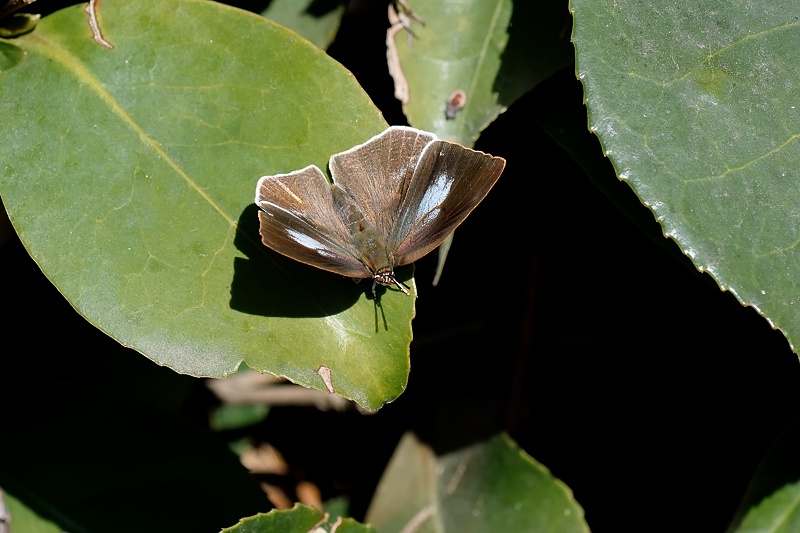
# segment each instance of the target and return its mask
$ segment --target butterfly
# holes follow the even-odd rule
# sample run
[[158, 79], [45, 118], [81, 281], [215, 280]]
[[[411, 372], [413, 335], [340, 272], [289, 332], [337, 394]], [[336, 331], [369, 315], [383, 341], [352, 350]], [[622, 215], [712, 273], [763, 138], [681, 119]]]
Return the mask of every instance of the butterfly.
[[505, 160], [452, 142], [438, 139], [434, 134], [409, 127], [395, 126], [348, 150], [331, 156], [329, 166], [332, 184], [314, 164], [289, 173], [260, 177], [256, 189], [255, 203], [259, 208], [260, 234], [264, 245], [281, 254], [303, 263], [352, 278], [373, 278], [373, 297], [376, 284], [395, 287], [409, 295], [409, 287], [395, 277], [394, 268], [414, 262], [434, 249], [461, 223], [494, 186], [505, 166]]

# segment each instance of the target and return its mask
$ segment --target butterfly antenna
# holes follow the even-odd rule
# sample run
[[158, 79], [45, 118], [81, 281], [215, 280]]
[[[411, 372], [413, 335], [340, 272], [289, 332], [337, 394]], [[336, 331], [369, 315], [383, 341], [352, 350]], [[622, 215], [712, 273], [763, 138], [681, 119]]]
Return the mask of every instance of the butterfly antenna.
[[394, 283], [404, 294], [409, 295], [410, 293], [410, 287], [409, 287], [405, 284], [397, 279], [396, 279], [393, 275], [392, 280]]
[[[405, 284], [397, 279], [392, 275], [391, 280], [395, 286], [405, 294], [408, 295], [410, 294], [410, 288]], [[374, 278], [372, 288], [373, 299], [377, 299], [376, 292], [376, 287], [378, 283], [377, 279]]]

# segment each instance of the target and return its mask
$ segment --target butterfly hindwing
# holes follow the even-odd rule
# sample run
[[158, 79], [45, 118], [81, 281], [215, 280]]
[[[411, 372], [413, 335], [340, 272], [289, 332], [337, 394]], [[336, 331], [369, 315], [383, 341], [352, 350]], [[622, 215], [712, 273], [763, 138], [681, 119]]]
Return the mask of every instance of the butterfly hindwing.
[[257, 185], [255, 202], [259, 207], [260, 233], [264, 244], [276, 251], [297, 261], [353, 278], [369, 278], [373, 274], [358, 260], [360, 253], [337, 212], [332, 193], [332, 187], [318, 167], [312, 165], [288, 174], [261, 177]]
[[446, 141], [436, 140], [427, 145], [418, 162], [412, 178], [401, 204], [398, 218], [387, 242], [394, 255], [395, 265], [399, 266], [413, 262], [437, 247], [469, 214], [488, 193], [504, 170], [505, 160]]

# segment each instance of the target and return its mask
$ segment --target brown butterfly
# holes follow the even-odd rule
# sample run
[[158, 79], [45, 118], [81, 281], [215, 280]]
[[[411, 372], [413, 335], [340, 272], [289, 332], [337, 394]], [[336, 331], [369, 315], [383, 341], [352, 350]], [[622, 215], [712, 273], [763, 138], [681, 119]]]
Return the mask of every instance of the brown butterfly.
[[408, 127], [391, 127], [366, 142], [330, 158], [329, 165], [333, 183], [329, 182], [318, 167], [311, 165], [294, 172], [259, 178], [254, 202], [259, 206], [260, 233], [266, 246], [297, 261], [353, 278], [373, 278], [373, 295], [376, 284], [393, 285], [409, 295], [409, 288], [395, 277], [394, 268], [414, 262], [438, 246], [469, 214], [486, 195], [498, 179], [505, 166], [504, 159], [467, 148], [459, 144], [437, 139], [434, 134]]

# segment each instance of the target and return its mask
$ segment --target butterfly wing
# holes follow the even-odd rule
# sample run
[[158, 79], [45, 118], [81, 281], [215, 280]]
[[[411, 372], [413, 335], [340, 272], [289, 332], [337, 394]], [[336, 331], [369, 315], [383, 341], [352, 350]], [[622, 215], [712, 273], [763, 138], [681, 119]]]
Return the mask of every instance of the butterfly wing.
[[387, 237], [392, 234], [400, 211], [400, 205], [411, 181], [417, 163], [423, 151], [436, 137], [431, 133], [407, 127], [390, 127], [382, 133], [362, 144], [344, 152], [332, 156], [329, 163], [332, 180], [348, 193], [366, 219], [374, 225], [380, 235]]
[[400, 207], [400, 213], [387, 244], [394, 253], [395, 264], [399, 266], [413, 262], [437, 247], [461, 223], [486, 195], [496, 182], [505, 167], [505, 160], [446, 141], [436, 140], [427, 145], [420, 158]]
[[259, 207], [260, 232], [263, 244], [276, 251], [297, 261], [346, 276], [356, 278], [372, 277], [372, 273], [357, 259], [360, 255], [348, 231], [337, 212], [334, 203], [331, 185], [318, 167], [313, 165], [288, 174], [262, 177], [257, 184], [255, 202]]

